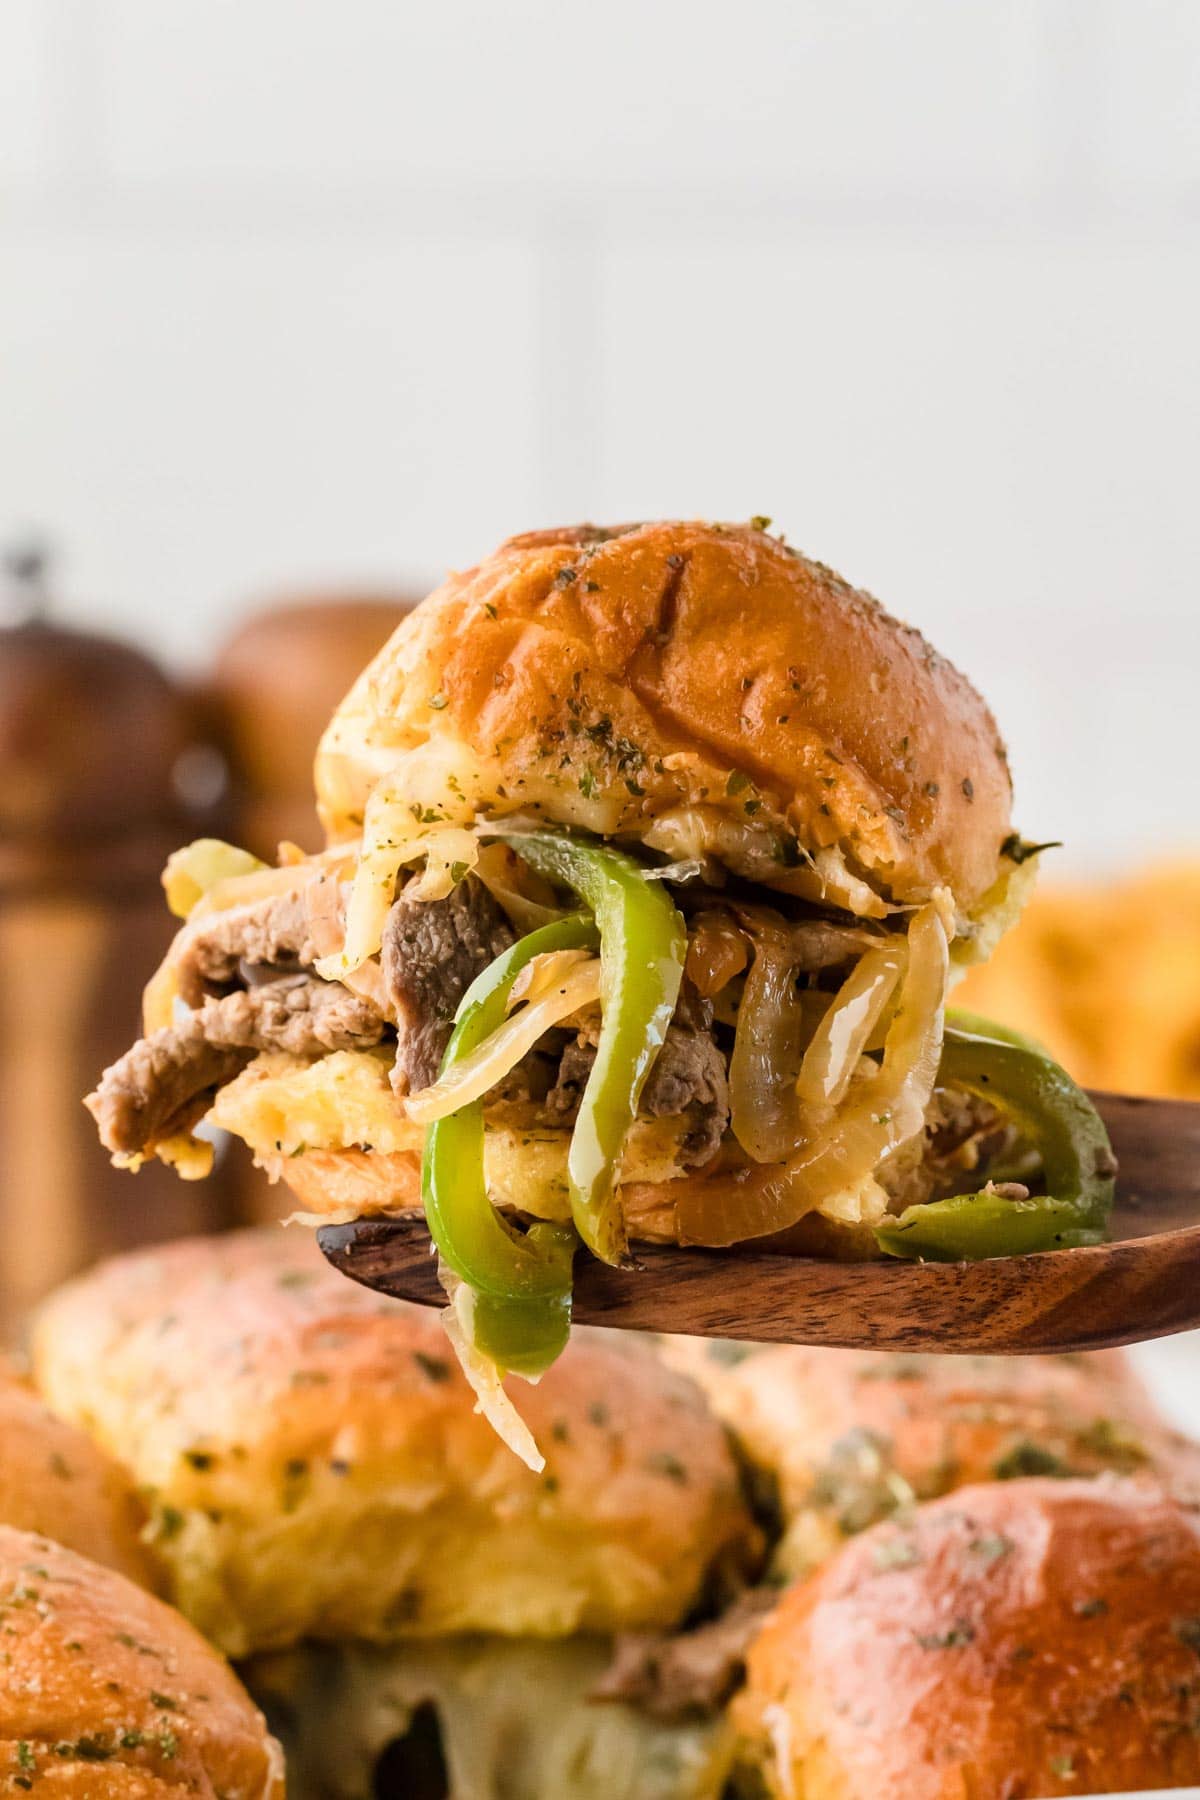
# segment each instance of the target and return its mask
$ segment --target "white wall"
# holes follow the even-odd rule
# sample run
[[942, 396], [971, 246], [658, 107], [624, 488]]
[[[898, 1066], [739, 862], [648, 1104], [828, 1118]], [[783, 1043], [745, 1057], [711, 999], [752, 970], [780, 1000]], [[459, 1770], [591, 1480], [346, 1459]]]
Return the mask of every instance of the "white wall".
[[1200, 5], [1183, 0], [744, 0], [739, 4], [550, 0], [0, 0], [0, 534], [32, 521], [60, 539], [69, 608], [188, 659], [207, 652], [252, 596], [283, 584], [428, 575], [474, 558], [508, 530], [574, 517], [771, 513], [788, 534], [921, 624], [985, 686], [1013, 743], [1022, 821], [1030, 832], [1067, 837], [1077, 865], [1197, 840], [1200, 496]]

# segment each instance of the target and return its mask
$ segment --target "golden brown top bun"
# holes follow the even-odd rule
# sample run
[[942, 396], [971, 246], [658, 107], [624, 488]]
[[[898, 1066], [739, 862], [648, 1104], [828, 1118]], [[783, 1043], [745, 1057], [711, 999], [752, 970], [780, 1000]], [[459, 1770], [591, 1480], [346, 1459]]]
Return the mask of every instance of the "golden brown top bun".
[[914, 1356], [827, 1349], [781, 1347], [750, 1355], [732, 1366], [696, 1363], [696, 1372], [751, 1461], [776, 1478], [786, 1532], [777, 1554], [778, 1567], [794, 1578], [824, 1561], [845, 1539], [914, 1500], [930, 1499], [966, 1484], [1028, 1476], [1091, 1476], [1107, 1472], [1136, 1475], [1200, 1492], [1200, 1447], [1167, 1428], [1121, 1353], [1024, 1357]]
[[37, 1324], [34, 1359], [44, 1392], [126, 1462], [149, 1497], [174, 1602], [231, 1655], [289, 1645], [304, 1637], [388, 1639], [480, 1630], [535, 1637], [673, 1624], [688, 1611], [716, 1563], [744, 1557], [755, 1543], [728, 1440], [697, 1387], [620, 1334], [581, 1333], [537, 1388], [520, 1385], [519, 1404], [548, 1460], [544, 1474], [532, 1474], [478, 1415], [435, 1312], [379, 1298], [331, 1271], [308, 1233], [275, 1229], [186, 1242], [116, 1260], [52, 1297]]
[[0, 1661], [0, 1766], [6, 1792], [29, 1791], [70, 1800], [163, 1800], [182, 1793], [224, 1800], [283, 1800], [282, 1755], [259, 1713], [227, 1665], [178, 1614], [131, 1583], [40, 1536], [0, 1525], [0, 1585], [5, 1652]]
[[150, 1589], [159, 1586], [159, 1575], [140, 1537], [146, 1516], [126, 1472], [79, 1429], [56, 1417], [14, 1372], [0, 1364], [0, 1519], [5, 1525], [38, 1532]]
[[995, 883], [1009, 829], [1010, 779], [994, 719], [971, 685], [920, 637], [834, 573], [752, 525], [662, 522], [606, 530], [583, 526], [513, 537], [476, 568], [453, 576], [402, 623], [338, 710], [317, 754], [316, 778], [322, 817], [332, 839], [356, 834], [372, 783], [427, 744], [465, 748], [488, 772], [474, 799], [488, 812], [535, 811], [558, 824], [644, 839], [653, 822], [696, 806], [709, 811], [708, 847], [737, 867], [729, 836], [753, 829], [774, 850], [743, 854], [741, 872], [784, 889], [798, 881], [780, 848], [792, 838], [807, 852], [830, 851], [886, 898], [907, 903], [948, 885], [961, 909], [972, 908]]
[[811, 1800], [965, 1800], [1155, 1789], [1200, 1782], [1200, 1738], [1195, 1729], [1200, 1662], [1200, 1517], [1194, 1507], [1136, 1483], [1030, 1480], [968, 1488], [918, 1509], [907, 1522], [882, 1524], [849, 1544], [817, 1576], [790, 1591], [750, 1652], [748, 1686], [735, 1709], [752, 1765], [761, 1769], [771, 1797]]

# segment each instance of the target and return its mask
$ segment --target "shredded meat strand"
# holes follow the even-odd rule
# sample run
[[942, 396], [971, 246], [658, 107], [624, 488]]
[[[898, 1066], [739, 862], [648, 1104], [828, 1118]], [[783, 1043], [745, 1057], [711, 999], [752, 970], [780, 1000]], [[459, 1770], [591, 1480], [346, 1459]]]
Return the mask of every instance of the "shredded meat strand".
[[311, 937], [305, 891], [301, 889], [213, 915], [212, 919], [187, 944], [178, 963], [179, 992], [187, 1005], [198, 1008], [206, 998], [222, 992], [238, 981], [243, 964], [284, 973], [299, 972], [316, 961], [317, 951]]
[[398, 1021], [399, 1038], [393, 1080], [397, 1093], [416, 1092], [436, 1080], [459, 1002], [476, 976], [515, 941], [515, 935], [502, 909], [479, 880], [469, 874], [443, 899], [422, 901], [402, 892], [391, 908], [384, 928], [381, 957], [384, 982]]
[[234, 1078], [258, 1050], [282, 1050], [301, 1056], [377, 1045], [383, 1033], [383, 1020], [364, 1000], [339, 986], [302, 975], [208, 1001], [178, 1026], [167, 1027], [142, 1040], [104, 1072], [95, 1092], [85, 1101], [97, 1123], [102, 1141], [112, 1154], [141, 1154], [194, 1123], [218, 1088]]
[[[688, 1128], [681, 1142], [686, 1167], [699, 1167], [713, 1158], [729, 1124], [730, 1104], [725, 1059], [708, 1026], [697, 1030], [674, 1022], [669, 1028], [642, 1093], [639, 1116], [655, 1118], [686, 1117]], [[549, 1122], [565, 1127], [575, 1120], [584, 1088], [595, 1060], [596, 1048], [588, 1034], [582, 1033], [564, 1049], [555, 1083], [542, 1105]]]
[[629, 1703], [650, 1717], [672, 1724], [718, 1712], [744, 1680], [746, 1651], [767, 1613], [778, 1600], [778, 1590], [757, 1588], [744, 1593], [719, 1619], [679, 1634], [629, 1633], [616, 1638], [611, 1665], [591, 1691], [592, 1700]]

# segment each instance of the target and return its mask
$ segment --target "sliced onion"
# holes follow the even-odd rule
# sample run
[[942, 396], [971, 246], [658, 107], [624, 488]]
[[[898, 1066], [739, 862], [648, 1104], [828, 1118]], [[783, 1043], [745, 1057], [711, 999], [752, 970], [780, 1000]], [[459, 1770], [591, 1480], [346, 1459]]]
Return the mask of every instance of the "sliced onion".
[[948, 965], [948, 937], [937, 903], [929, 903], [914, 915], [907, 934], [908, 962], [895, 1014], [887, 1034], [881, 1068], [839, 1112], [824, 1104], [803, 1109], [805, 1142], [783, 1166], [753, 1166], [731, 1179], [727, 1173], [708, 1182], [701, 1175], [682, 1185], [676, 1208], [681, 1242], [719, 1246], [786, 1229], [807, 1213], [825, 1208], [842, 1215], [860, 1194], [869, 1196], [878, 1167], [922, 1130], [940, 1059]]
[[436, 738], [407, 753], [397, 770], [377, 781], [366, 804], [361, 844], [347, 913], [346, 936], [343, 952], [318, 964], [318, 974], [336, 980], [377, 953], [400, 869], [421, 858], [427, 858], [421, 898], [440, 897], [454, 885], [458, 863], [472, 869], [478, 853], [478, 840], [469, 827], [496, 784], [495, 776], [458, 740]]
[[746, 976], [730, 1067], [731, 1124], [735, 1137], [749, 1156], [759, 1163], [778, 1163], [794, 1153], [800, 1137], [800, 1117], [794, 1089], [803, 1054], [803, 1012], [798, 998], [793, 949], [785, 932], [762, 931], [755, 936], [752, 963]]
[[829, 1007], [809, 1043], [795, 1087], [801, 1101], [837, 1106], [845, 1098], [853, 1073], [901, 973], [904, 961], [904, 945], [899, 942], [865, 952]]
[[430, 1086], [406, 1098], [404, 1104], [409, 1117], [423, 1126], [446, 1116], [489, 1092], [528, 1052], [548, 1030], [568, 1016], [600, 999], [600, 958], [592, 957], [569, 970], [549, 992], [512, 1015], [475, 1050], [454, 1065], [453, 1069]]
[[592, 952], [586, 949], [572, 949], [552, 952], [533, 957], [517, 975], [506, 1003], [506, 1014], [511, 1014], [519, 1004], [536, 1002], [561, 983], [568, 973], [583, 963], [592, 960]]
[[449, 894], [467, 872], [473, 870], [479, 854], [479, 843], [473, 832], [461, 827], [449, 827], [433, 834], [425, 843], [425, 866], [413, 884], [411, 898], [421, 902], [439, 900]]
[[719, 993], [746, 968], [750, 954], [747, 938], [728, 911], [722, 908], [701, 911], [691, 923], [685, 972], [703, 998], [710, 998]]
[[700, 879], [705, 873], [705, 862], [698, 858], [690, 858], [661, 865], [648, 867], [643, 871], [645, 879], [649, 881], [666, 881], [683, 884]]
[[476, 1397], [477, 1409], [486, 1419], [503, 1443], [535, 1473], [540, 1473], [546, 1465], [531, 1432], [504, 1388], [496, 1365], [475, 1346], [473, 1324], [474, 1292], [445, 1270], [439, 1270], [440, 1277], [452, 1303], [442, 1311], [442, 1324], [465, 1377]]
[[539, 876], [506, 844], [491, 841], [480, 846], [474, 872], [503, 910], [519, 934], [525, 935], [564, 916], [565, 909], [556, 903], [553, 888]]

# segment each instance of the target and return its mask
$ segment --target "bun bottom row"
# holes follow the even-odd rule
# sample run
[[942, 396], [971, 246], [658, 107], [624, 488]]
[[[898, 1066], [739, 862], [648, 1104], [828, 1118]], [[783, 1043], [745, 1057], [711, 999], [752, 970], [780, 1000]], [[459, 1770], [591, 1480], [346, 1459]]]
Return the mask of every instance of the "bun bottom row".
[[0, 1385], [0, 1791], [148, 1798], [178, 1791], [224, 1799], [410, 1800], [1018, 1800], [1200, 1784], [1200, 1448], [1168, 1429], [1119, 1354], [998, 1360], [745, 1347], [584, 1331], [522, 1404], [547, 1460], [539, 1475], [519, 1463], [478, 1415], [434, 1313], [381, 1299], [329, 1271], [308, 1234], [275, 1230], [183, 1243], [114, 1260], [64, 1289], [44, 1306], [32, 1340], [33, 1387], [10, 1371]]

